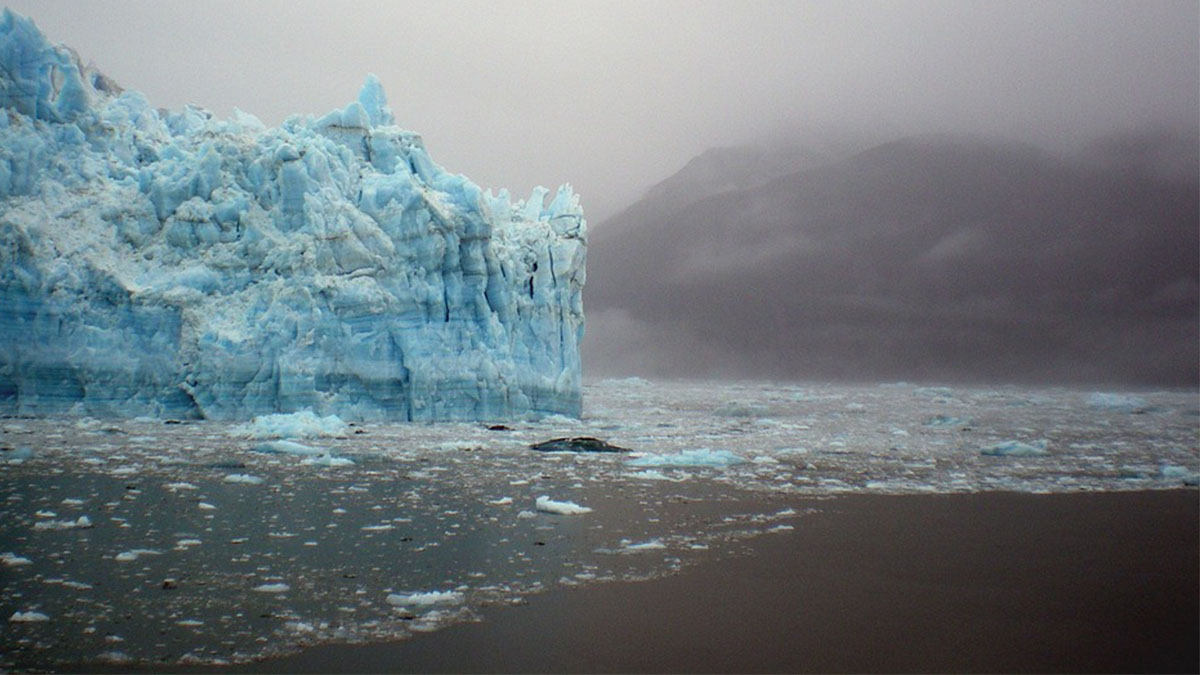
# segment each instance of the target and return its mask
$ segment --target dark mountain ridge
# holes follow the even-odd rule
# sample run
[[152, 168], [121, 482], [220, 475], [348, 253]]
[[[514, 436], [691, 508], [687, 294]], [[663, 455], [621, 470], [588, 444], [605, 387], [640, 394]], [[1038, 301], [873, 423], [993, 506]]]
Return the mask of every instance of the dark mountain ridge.
[[777, 175], [747, 187], [699, 196], [686, 204], [672, 205], [654, 195], [592, 231], [586, 299], [590, 337], [584, 352], [590, 372], [648, 371], [655, 375], [1106, 383], [1194, 386], [1200, 376], [1197, 365], [1200, 262], [1197, 144], [1167, 136], [1136, 143], [1100, 142], [1078, 157], [1063, 159], [1029, 145], [981, 137], [922, 136], [882, 144], [848, 158]]

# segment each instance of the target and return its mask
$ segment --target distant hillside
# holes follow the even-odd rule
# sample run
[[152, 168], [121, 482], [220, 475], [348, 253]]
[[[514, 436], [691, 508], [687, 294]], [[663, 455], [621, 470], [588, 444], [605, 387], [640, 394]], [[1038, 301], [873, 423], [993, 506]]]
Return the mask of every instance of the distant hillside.
[[1160, 134], [1104, 138], [1067, 161], [1027, 145], [974, 137], [926, 136], [893, 141], [837, 162], [793, 156], [784, 160], [750, 149], [706, 152], [624, 213], [592, 229], [585, 297], [589, 335], [584, 348], [588, 374], [639, 372], [654, 375], [966, 380], [1195, 385], [1198, 380], [1200, 281], [1199, 153], [1195, 139]]

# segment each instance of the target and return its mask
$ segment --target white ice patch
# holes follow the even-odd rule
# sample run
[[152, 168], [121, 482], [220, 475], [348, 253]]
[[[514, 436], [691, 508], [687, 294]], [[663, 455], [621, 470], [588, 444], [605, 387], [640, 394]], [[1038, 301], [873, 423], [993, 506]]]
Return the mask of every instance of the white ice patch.
[[537, 498], [535, 503], [537, 511], [560, 515], [576, 515], [589, 513], [593, 509], [568, 501], [558, 501], [552, 500], [547, 496], [542, 496]]
[[247, 474], [230, 474], [224, 477], [224, 482], [231, 483], [257, 485], [263, 483], [263, 479], [260, 477]]
[[308, 446], [294, 441], [284, 440], [275, 440], [261, 443], [253, 447], [254, 451], [269, 454], [283, 454], [303, 456], [314, 456], [328, 453], [325, 449]]
[[11, 567], [29, 565], [33, 564], [31, 560], [11, 552], [6, 552], [4, 553], [0, 553], [0, 561], [3, 565]]
[[707, 448], [701, 448], [692, 450], [684, 450], [678, 453], [668, 454], [650, 454], [630, 460], [628, 464], [632, 466], [645, 467], [679, 466], [684, 467], [711, 467], [722, 468], [745, 462], [743, 458], [728, 450], [720, 450], [714, 451]]
[[432, 591], [430, 592], [420, 592], [404, 594], [389, 594], [386, 598], [387, 603], [396, 606], [427, 606], [457, 604], [461, 603], [464, 597], [462, 593], [453, 591]]
[[1048, 449], [1049, 442], [1044, 438], [1027, 443], [1015, 440], [1008, 440], [992, 444], [981, 448], [980, 454], [990, 456], [1044, 456], [1049, 454]]
[[327, 454], [322, 454], [317, 456], [305, 458], [300, 462], [302, 465], [313, 466], [335, 467], [350, 466], [356, 464], [352, 459]]
[[132, 549], [132, 550], [121, 552], [115, 556], [115, 560], [119, 562], [129, 562], [136, 561], [140, 556], [155, 555], [160, 555], [161, 551], [150, 549]]
[[1134, 395], [1097, 392], [1089, 395], [1086, 400], [1088, 407], [1097, 410], [1115, 412], [1132, 413], [1145, 412], [1149, 407], [1148, 402], [1143, 398]]
[[35, 611], [17, 611], [9, 617], [9, 622], [16, 623], [22, 623], [43, 622], [48, 621], [50, 617], [43, 613]]
[[236, 426], [230, 429], [229, 434], [236, 436], [257, 439], [275, 438], [277, 439], [292, 438], [341, 437], [349, 434], [349, 426], [336, 415], [318, 416], [309, 409], [294, 413], [265, 415], [256, 417], [248, 424]]
[[279, 594], [284, 593], [290, 590], [290, 585], [283, 583], [270, 583], [266, 584], [262, 584], [251, 589], [254, 592], [273, 594]]
[[92, 521], [86, 516], [81, 516], [74, 520], [53, 520], [41, 521], [34, 524], [34, 530], [56, 530], [85, 529], [94, 527]]

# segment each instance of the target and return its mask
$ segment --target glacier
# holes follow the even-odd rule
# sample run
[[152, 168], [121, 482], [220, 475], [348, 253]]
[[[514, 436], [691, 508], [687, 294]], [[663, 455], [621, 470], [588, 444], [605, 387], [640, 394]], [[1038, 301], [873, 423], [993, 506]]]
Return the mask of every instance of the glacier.
[[195, 105], [174, 112], [154, 108], [141, 93], [123, 89], [64, 46], [50, 44], [32, 21], [5, 9], [0, 18], [0, 383], [0, 415], [150, 416], [234, 420], [307, 410], [348, 420], [437, 421], [579, 416], [582, 408], [580, 363], [587, 234], [579, 198], [567, 184], [553, 194], [540, 186], [524, 201], [480, 187], [432, 162], [420, 135], [397, 127], [379, 79], [369, 74], [355, 102], [321, 117], [294, 115], [273, 129], [243, 111], [223, 121]]

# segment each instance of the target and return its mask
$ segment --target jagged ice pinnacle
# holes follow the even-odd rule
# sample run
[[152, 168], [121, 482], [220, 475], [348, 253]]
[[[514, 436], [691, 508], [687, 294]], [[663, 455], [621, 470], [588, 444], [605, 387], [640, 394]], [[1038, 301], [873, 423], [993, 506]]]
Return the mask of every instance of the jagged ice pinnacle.
[[32, 22], [7, 10], [0, 17], [0, 414], [160, 415], [231, 419], [306, 409], [350, 419], [397, 420], [496, 419], [582, 411], [579, 348], [583, 332], [581, 292], [585, 280], [586, 226], [577, 196], [565, 185], [552, 198], [539, 186], [528, 200], [512, 202], [506, 190], [494, 195], [431, 161], [419, 135], [396, 127], [379, 79], [368, 75], [357, 100], [320, 118], [293, 116], [273, 130], [240, 110], [222, 122], [203, 109], [155, 110], [139, 92], [124, 91], [64, 47], [50, 45]]

